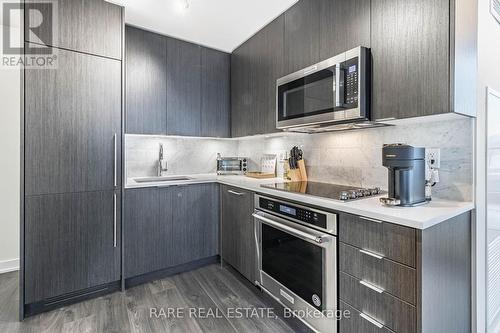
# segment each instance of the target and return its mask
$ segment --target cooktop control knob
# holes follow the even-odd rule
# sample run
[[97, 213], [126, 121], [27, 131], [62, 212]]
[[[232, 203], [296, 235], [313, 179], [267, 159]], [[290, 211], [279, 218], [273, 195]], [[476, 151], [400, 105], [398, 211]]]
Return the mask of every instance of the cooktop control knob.
[[363, 196], [370, 196], [372, 195], [371, 191], [367, 189], [364, 189], [362, 190]]
[[352, 197], [350, 197], [350, 193], [347, 191], [342, 191], [340, 194], [339, 199], [342, 200], [348, 200]]
[[357, 199], [358, 198], [360, 198], [364, 196], [364, 189], [359, 189], [355, 191]]

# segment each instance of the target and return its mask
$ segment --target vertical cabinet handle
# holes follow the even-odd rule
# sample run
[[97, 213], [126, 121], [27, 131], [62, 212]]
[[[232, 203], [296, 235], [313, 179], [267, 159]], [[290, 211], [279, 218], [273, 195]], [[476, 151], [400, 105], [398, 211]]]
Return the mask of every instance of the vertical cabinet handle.
[[117, 246], [117, 197], [116, 193], [114, 193], [113, 200], [113, 247], [116, 248]]
[[116, 188], [117, 184], [117, 135], [115, 132], [113, 137], [114, 149], [114, 163], [113, 167], [114, 169], [113, 173], [114, 181], [114, 185]]

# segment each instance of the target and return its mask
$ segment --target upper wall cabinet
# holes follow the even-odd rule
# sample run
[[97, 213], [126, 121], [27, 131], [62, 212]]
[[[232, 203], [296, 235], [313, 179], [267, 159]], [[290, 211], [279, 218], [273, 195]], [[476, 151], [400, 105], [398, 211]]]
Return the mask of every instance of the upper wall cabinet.
[[359, 46], [370, 47], [370, 12], [371, 0], [321, 0], [322, 8], [320, 16], [320, 20], [319, 61], [324, 60], [351, 49]]
[[370, 0], [301, 0], [284, 14], [285, 18], [285, 37], [284, 41], [285, 53], [285, 70], [289, 74], [358, 46], [370, 47]]
[[[55, 2], [40, 2], [26, 3], [29, 7], [37, 10], [27, 10], [25, 20], [26, 27], [25, 32], [25, 41], [56, 47], [118, 59], [122, 59], [122, 8], [101, 0], [59, 0]], [[28, 29], [30, 22], [38, 19], [35, 14], [39, 11], [46, 17], [53, 17], [54, 27], [50, 24], [41, 24], [36, 34]]]
[[201, 132], [201, 46], [168, 37], [167, 42], [167, 133], [171, 135], [179, 135], [200, 136]]
[[232, 136], [235, 137], [276, 132], [276, 80], [285, 75], [291, 73], [360, 45], [370, 47], [370, 0], [300, 0], [300, 1], [236, 49], [231, 56], [231, 110]]
[[224, 137], [230, 136], [230, 61], [229, 54], [131, 27], [126, 27], [126, 117], [126, 132], [130, 134], [149, 134]]
[[372, 21], [371, 25], [373, 70], [372, 116], [374, 120], [393, 118], [398, 119], [450, 112], [450, 4], [449, 0], [378, 0], [372, 2]]
[[236, 137], [257, 134], [262, 134], [275, 132], [276, 86], [276, 80], [284, 75], [283, 50], [284, 16], [282, 15], [265, 27], [233, 52], [231, 56], [231, 125], [232, 136]]
[[201, 99], [201, 135], [208, 137], [230, 137], [230, 55], [226, 53], [206, 48], [202, 48], [201, 53], [201, 66], [202, 70], [201, 81], [202, 79], [201, 90], [202, 94]]
[[285, 55], [284, 60], [287, 73], [291, 73], [319, 62], [320, 58], [320, 33], [322, 10], [325, 6], [328, 0], [301, 0], [284, 13], [285, 21], [284, 43], [285, 51]]
[[166, 70], [167, 52], [167, 47], [166, 38], [160, 35], [152, 33], [139, 29], [127, 26], [126, 31], [126, 75], [128, 84], [126, 86], [126, 108], [127, 112], [126, 123], [126, 132], [138, 134], [167, 134], [167, 74]]

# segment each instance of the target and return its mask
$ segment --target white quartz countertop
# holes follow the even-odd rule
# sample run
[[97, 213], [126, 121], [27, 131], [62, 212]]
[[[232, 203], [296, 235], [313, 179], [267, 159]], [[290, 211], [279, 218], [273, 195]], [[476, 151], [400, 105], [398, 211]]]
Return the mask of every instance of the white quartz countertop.
[[272, 196], [329, 209], [353, 214], [419, 229], [425, 229], [445, 221], [475, 208], [474, 203], [470, 202], [451, 201], [436, 199], [425, 205], [414, 207], [389, 207], [381, 205], [379, 201], [379, 196], [347, 202], [301, 194], [287, 192], [261, 187], [264, 184], [271, 184], [277, 182], [284, 182], [281, 178], [264, 179], [255, 179], [243, 176], [218, 176], [214, 174], [202, 174], [200, 175], [185, 175], [191, 179], [187, 180], [150, 183], [138, 183], [133, 180], [128, 178], [126, 188], [163, 187], [212, 182], [233, 186]]

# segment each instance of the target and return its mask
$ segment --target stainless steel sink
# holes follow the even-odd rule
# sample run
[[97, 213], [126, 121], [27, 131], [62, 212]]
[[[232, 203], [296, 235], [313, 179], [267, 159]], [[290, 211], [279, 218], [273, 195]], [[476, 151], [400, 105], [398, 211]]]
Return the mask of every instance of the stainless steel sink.
[[135, 182], [140, 183], [163, 182], [184, 181], [191, 180], [194, 178], [183, 176], [163, 176], [161, 177], [148, 177], [134, 178]]

